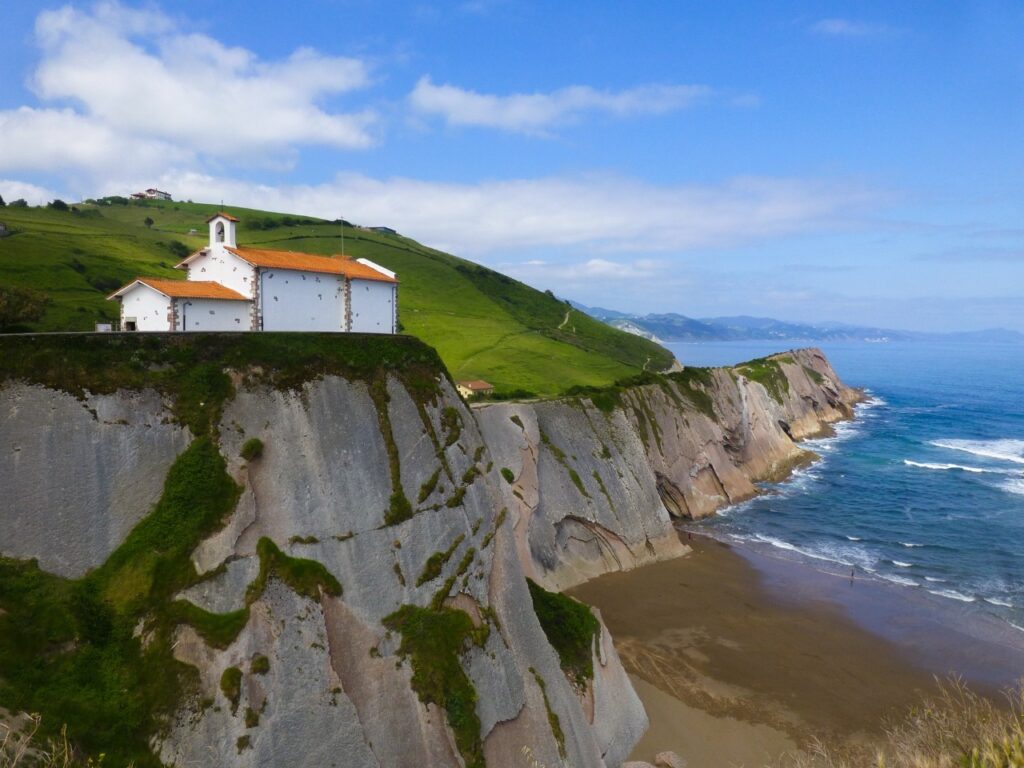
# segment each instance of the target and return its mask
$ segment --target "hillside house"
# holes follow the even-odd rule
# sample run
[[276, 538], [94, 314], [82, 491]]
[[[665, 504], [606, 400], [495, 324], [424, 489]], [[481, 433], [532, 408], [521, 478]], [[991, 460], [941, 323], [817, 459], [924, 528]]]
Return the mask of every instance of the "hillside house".
[[459, 394], [468, 399], [477, 396], [483, 396], [492, 394], [495, 386], [483, 380], [456, 381], [456, 387]]
[[154, 188], [150, 188], [142, 192], [131, 193], [131, 199], [151, 199], [171, 201], [172, 197], [170, 193]]
[[121, 328], [125, 331], [312, 331], [379, 333], [397, 333], [397, 281], [395, 273], [364, 259], [353, 259], [237, 246], [237, 219], [223, 212], [208, 219], [210, 243], [175, 266], [187, 272], [186, 281], [139, 277], [107, 298], [121, 302]]

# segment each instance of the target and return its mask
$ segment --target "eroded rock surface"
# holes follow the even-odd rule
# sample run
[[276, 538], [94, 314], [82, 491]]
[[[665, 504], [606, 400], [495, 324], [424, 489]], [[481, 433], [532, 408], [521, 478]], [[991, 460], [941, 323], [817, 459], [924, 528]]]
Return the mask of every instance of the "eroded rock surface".
[[186, 448], [191, 438], [187, 430], [173, 423], [161, 397], [153, 391], [120, 393], [79, 398], [39, 386], [11, 383], [0, 390], [0, 554], [16, 558], [38, 558], [41, 568], [65, 577], [77, 577], [102, 563], [160, 498], [165, 476], [177, 456]]
[[[622, 764], [648, 724], [603, 624], [593, 649], [594, 678], [582, 686], [567, 676], [534, 611], [525, 576], [556, 590], [611, 572], [686, 553], [672, 525], [673, 516], [698, 517], [755, 493], [754, 481], [780, 475], [806, 456], [796, 442], [849, 415], [857, 394], [843, 387], [820, 352], [809, 350], [780, 355], [773, 364], [787, 382], [767, 387], [738, 371], [723, 370], [625, 390], [613, 409], [584, 398], [468, 409], [441, 371], [431, 397], [407, 388], [396, 374], [374, 382], [323, 375], [295, 389], [274, 388], [234, 374], [235, 391], [220, 413], [219, 448], [242, 492], [230, 518], [191, 553], [200, 580], [176, 596], [214, 614], [247, 611], [244, 627], [224, 648], [212, 645], [187, 623], [177, 626], [174, 655], [198, 670], [198, 683], [154, 747], [165, 763], [227, 766], [460, 766], [466, 761], [444, 707], [425, 702], [412, 658], [388, 622], [402, 607], [467, 616], [473, 630], [457, 651], [459, 669], [474, 690], [482, 757], [489, 766], [536, 764], [608, 768]], [[159, 499], [166, 471], [192, 438], [173, 421], [162, 398], [150, 391], [85, 398], [18, 383], [0, 388], [1, 555], [39, 559], [43, 569], [74, 577], [101, 563]], [[287, 556], [315, 561], [340, 583], [343, 593], [300, 592], [273, 572], [257, 595], [262, 539], [268, 539]], [[242, 445], [257, 437], [264, 447], [259, 458], [241, 459]], [[226, 671], [240, 680], [235, 699], [221, 683]]]

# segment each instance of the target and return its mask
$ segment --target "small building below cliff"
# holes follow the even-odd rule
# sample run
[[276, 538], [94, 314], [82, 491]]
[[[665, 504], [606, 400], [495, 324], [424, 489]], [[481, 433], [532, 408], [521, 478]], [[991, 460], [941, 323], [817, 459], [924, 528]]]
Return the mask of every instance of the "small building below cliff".
[[397, 279], [395, 273], [365, 259], [353, 259], [343, 256], [325, 256], [238, 246], [236, 232], [238, 219], [221, 212], [209, 219], [210, 243], [175, 266], [187, 272], [187, 280], [173, 280], [139, 277], [107, 298], [121, 302], [121, 331], [310, 331], [380, 333], [397, 333]]
[[456, 388], [460, 395], [467, 399], [476, 396], [482, 396], [491, 394], [494, 390], [494, 386], [486, 381], [479, 380], [456, 381]]

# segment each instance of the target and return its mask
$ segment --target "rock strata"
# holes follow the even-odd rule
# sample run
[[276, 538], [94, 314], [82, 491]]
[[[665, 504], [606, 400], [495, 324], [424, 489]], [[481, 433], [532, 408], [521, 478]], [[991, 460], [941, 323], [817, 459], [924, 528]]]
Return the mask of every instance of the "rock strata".
[[[857, 394], [842, 385], [819, 350], [801, 350], [744, 367], [696, 374], [688, 370], [625, 390], [537, 403], [506, 403], [469, 410], [440, 369], [432, 395], [406, 383], [397, 372], [373, 380], [335, 375], [312, 376], [304, 384], [276, 388], [231, 371], [235, 389], [219, 413], [218, 446], [242, 492], [228, 520], [191, 553], [198, 579], [175, 597], [214, 615], [247, 612], [238, 635], [214, 646], [187, 622], [175, 629], [174, 656], [197, 671], [194, 688], [153, 746], [164, 763], [233, 766], [498, 766], [528, 764], [609, 767], [623, 764], [648, 724], [603, 623], [591, 644], [593, 677], [582, 683], [567, 672], [535, 613], [526, 578], [557, 591], [609, 571], [628, 569], [687, 552], [673, 526], [673, 517], [697, 518], [754, 494], [756, 481], [779, 476], [809, 457], [795, 442], [850, 416]], [[167, 403], [152, 390], [80, 398], [26, 382], [0, 387], [1, 555], [37, 559], [44, 570], [74, 578], [103, 563], [161, 496], [164, 476], [193, 437], [173, 419]], [[425, 689], [421, 640], [395, 621], [403, 610], [418, 617], [417, 628], [448, 620], [461, 634], [431, 668], [455, 659], [443, 698]], [[265, 541], [296, 562], [313, 561], [341, 586], [340, 595], [311, 587], [301, 591], [275, 571], [264, 574]], [[472, 729], [456, 726], [445, 706], [453, 684], [471, 692]], [[241, 446], [257, 438], [262, 454], [246, 462]], [[682, 766], [677, 756], [658, 755], [657, 766]]]

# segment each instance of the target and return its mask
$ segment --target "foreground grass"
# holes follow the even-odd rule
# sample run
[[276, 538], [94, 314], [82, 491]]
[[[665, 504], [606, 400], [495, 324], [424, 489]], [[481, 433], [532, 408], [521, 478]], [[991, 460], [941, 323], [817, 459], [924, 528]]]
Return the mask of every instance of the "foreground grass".
[[954, 680], [941, 685], [938, 695], [925, 700], [902, 720], [887, 728], [883, 743], [876, 745], [859, 744], [834, 747], [819, 741], [812, 744], [804, 756], [785, 758], [779, 765], [784, 768], [1024, 768], [1024, 687], [1010, 697], [1010, 707], [1002, 706], [973, 692], [960, 681]]
[[100, 768], [103, 762], [102, 758], [98, 761], [88, 758], [78, 758], [67, 736], [66, 728], [62, 728], [58, 737], [44, 740], [37, 739], [41, 718], [37, 715], [33, 715], [17, 730], [0, 722], [0, 768]]
[[[503, 391], [521, 390], [542, 395], [556, 395], [573, 386], [603, 386], [646, 370], [663, 370], [671, 364], [672, 354], [656, 344], [605, 325], [547, 294], [493, 271], [400, 236], [384, 235], [349, 226], [344, 229], [344, 250], [351, 256], [368, 258], [399, 273], [400, 320], [406, 331], [436, 348], [455, 379], [484, 378]], [[204, 246], [207, 238], [205, 219], [218, 208], [212, 205], [147, 201], [130, 205], [80, 205], [77, 212], [27, 208], [0, 208], [0, 217], [14, 233], [0, 240], [0, 282], [46, 292], [52, 300], [43, 319], [25, 330], [91, 330], [96, 320], [117, 318], [117, 305], [104, 297], [137, 274], [183, 278], [185, 273], [171, 269], [181, 256]], [[342, 227], [332, 222], [230, 207], [226, 209], [241, 220], [238, 238], [243, 245], [334, 255], [342, 251]], [[154, 221], [152, 228], [144, 225], [147, 217]]]

